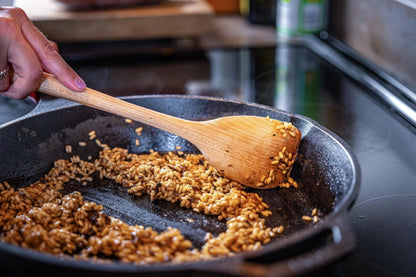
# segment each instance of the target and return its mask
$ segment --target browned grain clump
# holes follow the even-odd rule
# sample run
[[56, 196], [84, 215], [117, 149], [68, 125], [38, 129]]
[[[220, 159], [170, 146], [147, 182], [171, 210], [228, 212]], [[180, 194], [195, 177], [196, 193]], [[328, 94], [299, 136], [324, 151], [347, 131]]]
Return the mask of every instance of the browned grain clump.
[[[261, 180], [257, 183], [256, 187], [261, 188], [266, 186], [276, 181], [276, 176], [277, 172], [281, 172], [285, 177], [285, 181], [278, 184], [279, 187], [286, 188], [293, 187], [297, 188], [298, 186], [297, 182], [292, 178], [290, 176], [291, 172], [297, 156], [297, 154], [288, 151], [285, 145], [279, 151], [277, 156], [271, 158], [271, 164], [273, 167], [268, 174], [269, 175], [262, 176]], [[296, 137], [295, 131], [296, 127], [292, 124], [287, 122], [283, 122], [271, 119], [270, 120], [276, 123], [276, 127], [277, 134], [283, 138], [290, 137]], [[250, 177], [249, 175], [245, 178], [247, 179]]]
[[[100, 143], [103, 149], [95, 161], [83, 161], [77, 155], [67, 160], [58, 160], [48, 174], [41, 180], [27, 187], [16, 190], [6, 183], [0, 184], [0, 223], [2, 227], [2, 241], [58, 255], [70, 255], [83, 258], [116, 258], [121, 261], [143, 264], [159, 262], [182, 262], [228, 256], [238, 252], [256, 250], [284, 231], [283, 226], [267, 227], [264, 219], [272, 214], [258, 194], [245, 191], [243, 186], [220, 176], [216, 170], [209, 165], [202, 155], [191, 154], [185, 155], [171, 152], [163, 155], [157, 152], [139, 155], [130, 153], [125, 149], [109, 147]], [[68, 181], [73, 180], [87, 184], [91, 181], [95, 172], [101, 178], [110, 179], [127, 188], [128, 192], [138, 196], [145, 194], [150, 195], [150, 200], [163, 199], [174, 203], [198, 213], [217, 216], [219, 220], [226, 220], [227, 230], [217, 236], [207, 233], [205, 243], [201, 249], [196, 249], [177, 229], [169, 228], [165, 232], [158, 233], [149, 227], [139, 226], [131, 226], [102, 212], [102, 206], [92, 202], [85, 201], [78, 191], [63, 196], [60, 192]]]

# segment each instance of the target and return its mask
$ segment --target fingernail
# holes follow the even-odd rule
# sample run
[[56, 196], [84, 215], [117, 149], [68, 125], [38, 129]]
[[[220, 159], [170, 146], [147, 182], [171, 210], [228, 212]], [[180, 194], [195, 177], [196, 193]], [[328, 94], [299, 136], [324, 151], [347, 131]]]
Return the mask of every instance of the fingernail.
[[75, 81], [75, 85], [76, 85], [78, 89], [83, 90], [86, 88], [86, 84], [85, 83], [81, 78], [77, 78]]

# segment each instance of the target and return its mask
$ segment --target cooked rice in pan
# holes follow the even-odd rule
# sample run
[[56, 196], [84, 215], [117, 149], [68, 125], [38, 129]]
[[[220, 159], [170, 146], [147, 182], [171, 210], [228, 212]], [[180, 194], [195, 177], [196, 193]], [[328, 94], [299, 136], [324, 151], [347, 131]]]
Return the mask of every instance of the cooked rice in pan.
[[[152, 151], [148, 154], [133, 154], [122, 148], [111, 148], [97, 140], [97, 144], [103, 148], [97, 159], [82, 160], [77, 156], [72, 156], [68, 161], [63, 159], [55, 161], [53, 168], [40, 180], [24, 188], [15, 189], [6, 182], [0, 183], [0, 224], [3, 232], [1, 238], [3, 242], [9, 243], [53, 254], [86, 259], [115, 259], [125, 262], [144, 264], [159, 262], [180, 262], [200, 260], [229, 256], [239, 252], [256, 250], [284, 231], [284, 226], [267, 227], [264, 220], [272, 213], [257, 193], [245, 191], [243, 186], [222, 177], [200, 154], [184, 154], [181, 150], [164, 154]], [[114, 217], [104, 214], [102, 205], [84, 200], [80, 192], [75, 191], [64, 196], [61, 191], [69, 181], [76, 181], [86, 185], [95, 177], [112, 180], [136, 196], [149, 195], [151, 201], [162, 199], [174, 203], [198, 213], [217, 216], [219, 221], [226, 221], [227, 230], [218, 235], [207, 233], [205, 237], [205, 243], [199, 250], [176, 229], [171, 228], [159, 233], [146, 226], [131, 226]], [[90, 139], [95, 139], [95, 132], [89, 132]]]

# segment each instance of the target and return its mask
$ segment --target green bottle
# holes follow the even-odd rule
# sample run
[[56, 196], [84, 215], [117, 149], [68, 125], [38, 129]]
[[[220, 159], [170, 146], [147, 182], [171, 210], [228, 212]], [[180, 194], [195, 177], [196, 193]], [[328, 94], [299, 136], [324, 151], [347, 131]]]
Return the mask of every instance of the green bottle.
[[295, 38], [293, 39], [301, 38], [305, 35], [318, 33], [322, 31], [326, 28], [326, 20], [327, 4], [326, 0], [278, 0], [276, 8], [276, 23], [277, 33], [280, 37], [287, 38]]

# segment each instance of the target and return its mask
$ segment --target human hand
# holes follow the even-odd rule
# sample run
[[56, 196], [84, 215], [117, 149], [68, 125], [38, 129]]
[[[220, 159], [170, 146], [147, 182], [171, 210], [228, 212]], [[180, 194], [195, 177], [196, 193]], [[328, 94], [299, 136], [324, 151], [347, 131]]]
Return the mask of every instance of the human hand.
[[[84, 82], [64, 60], [58, 53], [56, 44], [48, 40], [33, 24], [22, 9], [13, 7], [0, 7], [0, 72], [4, 72], [0, 76], [0, 94], [17, 99], [22, 99], [36, 91], [42, 80], [42, 72], [46, 71], [54, 75], [67, 87], [75, 91], [80, 91], [84, 90], [86, 86]], [[13, 76], [13, 81], [8, 77]], [[7, 71], [9, 76], [5, 75]]]

